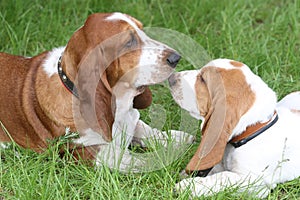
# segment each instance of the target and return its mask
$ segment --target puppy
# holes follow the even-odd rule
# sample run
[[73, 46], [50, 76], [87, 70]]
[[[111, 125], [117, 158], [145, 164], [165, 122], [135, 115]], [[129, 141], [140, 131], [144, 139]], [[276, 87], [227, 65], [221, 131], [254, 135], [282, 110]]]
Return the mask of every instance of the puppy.
[[176, 184], [176, 191], [182, 192], [188, 188], [193, 196], [210, 195], [236, 185], [240, 191], [246, 190], [259, 197], [266, 197], [277, 184], [292, 180], [300, 176], [300, 133], [300, 92], [291, 93], [285, 97], [278, 103], [275, 92], [265, 84], [261, 78], [256, 75], [244, 64], [236, 61], [225, 59], [218, 59], [210, 62], [199, 70], [184, 71], [171, 75], [169, 79], [172, 96], [181, 107], [189, 112], [191, 116], [202, 121], [202, 139], [196, 152], [186, 167], [185, 172], [198, 177], [187, 178]]

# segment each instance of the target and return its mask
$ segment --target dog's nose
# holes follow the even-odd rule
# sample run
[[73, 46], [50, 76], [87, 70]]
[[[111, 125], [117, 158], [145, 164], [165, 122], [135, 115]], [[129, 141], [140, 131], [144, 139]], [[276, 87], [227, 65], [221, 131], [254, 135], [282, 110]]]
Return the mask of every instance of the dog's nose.
[[177, 53], [175, 52], [170, 55], [169, 56], [167, 59], [167, 62], [170, 67], [175, 68], [177, 64], [181, 58], [181, 56]]
[[177, 81], [176, 82], [176, 78], [175, 74], [172, 74], [168, 79], [169, 85], [171, 86], [175, 85]]

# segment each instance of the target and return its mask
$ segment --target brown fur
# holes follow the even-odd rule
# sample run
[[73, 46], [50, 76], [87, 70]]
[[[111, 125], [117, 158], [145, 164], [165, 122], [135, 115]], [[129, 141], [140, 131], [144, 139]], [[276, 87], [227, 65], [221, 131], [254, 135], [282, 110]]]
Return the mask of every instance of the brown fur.
[[198, 106], [200, 113], [205, 119], [202, 131], [203, 136], [200, 144], [195, 154], [186, 167], [186, 171], [189, 173], [196, 170], [205, 170], [210, 168], [220, 162], [223, 156], [226, 144], [233, 129], [237, 124], [241, 116], [247, 112], [255, 101], [255, 95], [245, 80], [245, 77], [241, 71], [237, 69], [228, 70], [210, 66], [202, 69], [201, 72], [197, 78], [196, 85], [196, 91]]
[[1, 141], [10, 141], [10, 136], [16, 142], [22, 146], [31, 148], [37, 151], [41, 151], [41, 148], [45, 147], [47, 142], [46, 138], [52, 139], [57, 133], [57, 132], [61, 130], [58, 124], [54, 123], [42, 109], [37, 99], [37, 95], [35, 89], [36, 85], [34, 83], [38, 75], [37, 70], [47, 53], [46, 52], [32, 58], [26, 58], [18, 56], [15, 56], [3, 53], [0, 54], [0, 64], [1, 68], [0, 73], [0, 78], [2, 83], [0, 89], [0, 100], [1, 112], [0, 119], [3, 124], [9, 133], [9, 136], [4, 130], [0, 129], [0, 137]]
[[234, 66], [235, 67], [240, 67], [244, 66], [244, 64], [240, 62], [236, 61], [230, 61], [230, 64]]

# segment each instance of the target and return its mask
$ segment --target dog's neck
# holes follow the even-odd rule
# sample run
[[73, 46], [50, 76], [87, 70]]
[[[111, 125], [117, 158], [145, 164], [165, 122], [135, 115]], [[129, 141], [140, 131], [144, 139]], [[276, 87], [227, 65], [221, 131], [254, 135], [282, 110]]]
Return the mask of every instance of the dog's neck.
[[274, 125], [278, 120], [278, 115], [276, 111], [275, 110], [273, 117], [269, 120], [267, 122], [259, 123], [247, 127], [245, 131], [238, 135], [232, 138], [229, 142], [231, 144], [236, 148], [240, 147], [261, 134]]
[[[36, 84], [36, 88], [37, 92], [36, 92], [39, 103], [44, 106], [42, 108], [51, 120], [61, 125], [65, 125], [65, 127], [74, 127], [74, 124], [72, 110], [72, 104], [67, 102], [72, 102], [73, 95], [63, 87], [60, 79], [58, 75], [57, 65], [59, 58], [64, 50], [64, 46], [60, 48], [57, 48], [47, 53], [45, 60], [38, 69], [37, 72], [40, 76], [37, 76]], [[54, 106], [53, 102], [63, 102], [60, 104]], [[53, 98], [49, 98], [49, 93], [57, 94], [50, 96]]]
[[[36, 134], [33, 134], [28, 132], [28, 137], [31, 134], [35, 137], [35, 143], [29, 144], [38, 151], [43, 150], [38, 148], [44, 148], [47, 144], [47, 140], [58, 136], [64, 133], [65, 126], [62, 126], [58, 123], [53, 122], [51, 113], [54, 110], [47, 110], [41, 105], [50, 105], [49, 102], [54, 99], [49, 98], [48, 93], [53, 91], [60, 92], [55, 89], [51, 83], [56, 80], [51, 79], [43, 69], [43, 61], [49, 56], [49, 52], [44, 53], [30, 59], [31, 61], [31, 66], [26, 77], [25, 81], [22, 95], [23, 107], [23, 113], [27, 116], [28, 122]], [[48, 104], [41, 103], [41, 101], [48, 101], [48, 103]]]
[[[238, 123], [233, 130], [230, 138], [228, 139], [230, 140], [234, 137], [239, 135], [245, 131], [247, 127], [254, 125], [258, 123], [263, 123], [269, 121], [274, 116], [274, 112], [276, 108], [277, 100], [277, 98], [275, 92], [270, 88], [260, 79], [255, 81], [256, 84], [252, 84], [251, 86], [256, 95], [255, 101], [252, 106], [240, 119]], [[257, 82], [258, 81], [261, 83], [257, 84]]]

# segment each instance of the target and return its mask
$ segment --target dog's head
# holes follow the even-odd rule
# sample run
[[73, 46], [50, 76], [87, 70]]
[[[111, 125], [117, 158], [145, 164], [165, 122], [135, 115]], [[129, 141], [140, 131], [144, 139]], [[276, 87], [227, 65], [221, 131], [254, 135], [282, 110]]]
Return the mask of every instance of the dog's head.
[[125, 82], [137, 91], [136, 96], [133, 102], [135, 108], [144, 108], [150, 105], [152, 98], [151, 93], [147, 86], [161, 82], [165, 80], [173, 73], [180, 56], [171, 48], [161, 43], [150, 38], [143, 32], [141, 22], [128, 15], [119, 13], [99, 13], [90, 15], [82, 27], [75, 32], [68, 43], [62, 57], [62, 68], [70, 79], [75, 81], [81, 103], [80, 108], [83, 115], [91, 124], [96, 124], [96, 121], [92, 122], [94, 117], [90, 114], [96, 109], [98, 122], [106, 135], [107, 139], [111, 139], [109, 135], [113, 121], [114, 107], [112, 97], [112, 88], [120, 81]]
[[169, 77], [169, 81], [172, 95], [175, 100], [182, 108], [186, 110], [194, 117], [202, 120], [202, 140], [195, 154], [185, 169], [189, 173], [196, 171], [200, 176], [202, 171], [204, 174], [215, 165], [220, 162], [223, 156], [226, 144], [232, 137], [241, 133], [248, 126], [267, 119], [273, 115], [276, 102], [276, 95], [259, 77], [252, 73], [250, 69], [242, 63], [226, 59], [219, 59], [210, 62], [200, 70], [193, 70], [176, 73]]
[[171, 48], [161, 43], [150, 38], [143, 32], [141, 22], [128, 15], [119, 13], [110, 13], [106, 14], [100, 13], [90, 15], [83, 26], [75, 32], [69, 41], [64, 53], [62, 64], [63, 68], [67, 67], [66, 71], [71, 77], [77, 75], [81, 63], [84, 58], [94, 50], [93, 55], [90, 55], [89, 60], [92, 64], [96, 64], [105, 69], [102, 73], [106, 73], [107, 80], [111, 88], [122, 78], [126, 80], [136, 88], [141, 86], [155, 84], [163, 81], [170, 76], [181, 57]]

